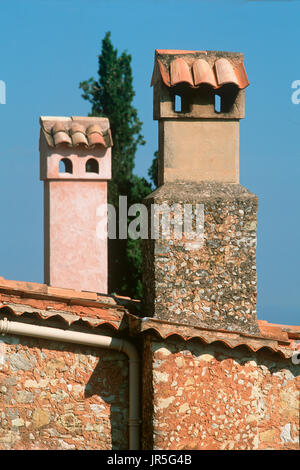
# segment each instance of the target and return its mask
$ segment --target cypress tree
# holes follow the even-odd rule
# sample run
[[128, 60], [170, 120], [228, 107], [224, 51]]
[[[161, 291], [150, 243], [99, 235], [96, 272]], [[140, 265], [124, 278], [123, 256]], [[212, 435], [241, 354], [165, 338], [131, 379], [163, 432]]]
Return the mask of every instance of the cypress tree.
[[[98, 79], [91, 78], [80, 83], [80, 87], [83, 91], [82, 97], [90, 102], [92, 106], [89, 116], [100, 116], [109, 118], [114, 145], [112, 151], [112, 179], [108, 184], [108, 202], [114, 206], [118, 215], [119, 201], [119, 195], [127, 196], [128, 208], [131, 204], [142, 202], [143, 198], [151, 192], [151, 184], [144, 178], [139, 177], [133, 173], [135, 157], [138, 146], [146, 144], [142, 134], [142, 124], [132, 103], [135, 93], [133, 87], [133, 82], [131, 66], [131, 57], [125, 50], [120, 56], [111, 41], [111, 35], [108, 31], [103, 39], [101, 53], [98, 57]], [[140, 240], [121, 240], [108, 240], [109, 282], [109, 292], [123, 294], [135, 298], [142, 298], [141, 269], [142, 264]]]

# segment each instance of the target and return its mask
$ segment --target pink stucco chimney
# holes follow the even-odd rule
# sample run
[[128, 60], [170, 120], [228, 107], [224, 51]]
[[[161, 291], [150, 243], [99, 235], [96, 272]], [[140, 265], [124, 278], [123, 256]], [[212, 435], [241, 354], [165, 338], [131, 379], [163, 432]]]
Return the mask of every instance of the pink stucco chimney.
[[44, 282], [52, 286], [105, 293], [107, 293], [107, 237], [100, 233], [99, 227], [105, 227], [107, 223], [107, 182], [111, 177], [111, 150], [112, 142], [108, 118], [80, 117], [75, 117], [41, 117], [40, 152], [40, 179], [44, 181]]

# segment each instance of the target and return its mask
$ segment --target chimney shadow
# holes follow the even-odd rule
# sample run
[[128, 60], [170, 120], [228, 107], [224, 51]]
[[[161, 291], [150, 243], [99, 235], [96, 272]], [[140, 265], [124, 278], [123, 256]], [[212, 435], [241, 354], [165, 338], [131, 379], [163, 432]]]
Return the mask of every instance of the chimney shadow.
[[[129, 414], [128, 405], [128, 365], [124, 365], [124, 354], [114, 351], [101, 350], [103, 351], [85, 387], [84, 394], [84, 398], [89, 400], [95, 398], [95, 404], [91, 403], [90, 406], [96, 416], [96, 421], [101, 421], [101, 418], [106, 419], [108, 417], [106, 408], [108, 404], [110, 411], [109, 415], [111, 439], [111, 450], [128, 450], [129, 446], [128, 419]], [[99, 398], [105, 403], [99, 405]]]

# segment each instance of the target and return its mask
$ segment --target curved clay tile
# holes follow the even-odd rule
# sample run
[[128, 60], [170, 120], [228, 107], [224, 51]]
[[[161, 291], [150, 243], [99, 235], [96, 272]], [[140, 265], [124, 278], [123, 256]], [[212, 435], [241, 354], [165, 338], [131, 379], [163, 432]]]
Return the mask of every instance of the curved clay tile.
[[71, 145], [72, 141], [63, 123], [61, 122], [56, 122], [52, 128], [52, 135], [55, 147], [56, 146], [60, 144], [66, 144]]
[[245, 68], [243, 63], [239, 63], [235, 69], [235, 73], [237, 77], [239, 83], [239, 87], [242, 89], [246, 88], [250, 83], [247, 76]]
[[166, 86], [170, 87], [170, 76], [168, 71], [165, 66], [164, 66], [160, 60], [157, 60], [159, 67], [161, 77], [163, 81]]
[[173, 86], [177, 84], [185, 82], [191, 85], [192, 86], [194, 86], [193, 78], [189, 67], [185, 60], [181, 58], [177, 58], [172, 61], [170, 65], [171, 86]]
[[55, 123], [52, 128], [52, 134], [54, 134], [60, 132], [67, 132], [67, 131], [63, 122], [62, 121], [59, 121], [55, 122]]
[[102, 136], [102, 128], [97, 124], [91, 124], [91, 125], [87, 127], [86, 132], [87, 135], [94, 133], [100, 133]]
[[213, 71], [207, 61], [203, 59], [198, 59], [193, 62], [192, 69], [194, 79], [194, 83], [196, 87], [197, 86], [204, 83], [210, 85], [214, 87], [217, 87], [217, 85], [215, 77]]
[[171, 331], [164, 333], [158, 328], [152, 327], [148, 329], [157, 333], [160, 337], [164, 339], [168, 338], [172, 336], [177, 336], [185, 341], [199, 339], [207, 344], [211, 344], [216, 342], [220, 342], [231, 349], [242, 346], [246, 346], [250, 351], [256, 352], [263, 348], [266, 348], [272, 352], [278, 353], [283, 357], [287, 358], [289, 355], [288, 350], [286, 353], [275, 344], [265, 344], [263, 340], [261, 341], [257, 341], [249, 339], [230, 340], [229, 338], [224, 338], [212, 337], [204, 332], [199, 333], [197, 336], [191, 335], [186, 335], [179, 331]]
[[89, 145], [101, 145], [105, 146], [105, 141], [102, 135], [102, 131], [100, 127], [97, 125], [92, 125], [88, 127], [86, 132]]
[[16, 309], [17, 305], [12, 306], [0, 306], [0, 312], [12, 314], [16, 316], [20, 316], [27, 313], [37, 315], [40, 319], [45, 320], [56, 317], [59, 319], [64, 320], [69, 326], [76, 322], [82, 321], [88, 323], [92, 327], [98, 327], [103, 325], [107, 325], [117, 330], [119, 326], [119, 322], [105, 319], [101, 319], [90, 317], [82, 317], [78, 315], [72, 313], [60, 311], [45, 311], [32, 308], [30, 305], [22, 305], [21, 309]]
[[228, 60], [224, 58], [220, 58], [215, 62], [215, 66], [217, 81], [219, 86], [221, 86], [225, 84], [232, 83], [238, 86], [239, 86], [239, 83], [232, 65]]
[[72, 138], [73, 146], [82, 145], [88, 146], [88, 142], [87, 138], [85, 134], [85, 128], [81, 125], [77, 123], [73, 123], [70, 129], [70, 133]]
[[90, 146], [98, 145], [102, 145], [105, 146], [105, 142], [101, 134], [97, 133], [93, 133], [88, 135], [88, 142]]
[[53, 135], [54, 145], [56, 146], [61, 144], [65, 144], [72, 145], [72, 142], [70, 136], [65, 132], [57, 132], [57, 133]]

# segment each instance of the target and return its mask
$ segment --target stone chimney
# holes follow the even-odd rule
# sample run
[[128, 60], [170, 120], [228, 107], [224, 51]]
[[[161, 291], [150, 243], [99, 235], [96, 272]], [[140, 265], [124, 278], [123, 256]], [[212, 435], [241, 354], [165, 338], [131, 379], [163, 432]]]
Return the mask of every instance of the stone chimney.
[[[159, 319], [208, 328], [234, 330], [254, 334], [258, 332], [256, 313], [256, 228], [257, 198], [239, 183], [239, 120], [244, 117], [244, 90], [249, 84], [243, 63], [243, 54], [227, 52], [156, 50], [152, 83], [154, 94], [154, 118], [159, 122], [159, 188], [145, 199], [150, 214], [152, 210], [151, 224], [158, 220], [159, 235], [149, 234], [149, 239], [144, 241], [144, 279], [145, 315]], [[173, 229], [166, 232], [162, 216], [168, 212]], [[153, 207], [156, 207], [156, 216], [153, 218]]]
[[44, 182], [44, 282], [51, 286], [98, 292], [107, 294], [107, 238], [105, 234], [107, 223], [107, 182], [111, 177], [111, 150], [112, 142], [108, 119], [104, 118], [84, 117], [41, 117], [40, 152], [40, 177]]

